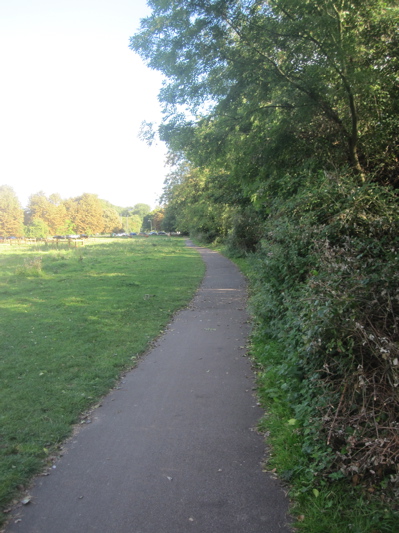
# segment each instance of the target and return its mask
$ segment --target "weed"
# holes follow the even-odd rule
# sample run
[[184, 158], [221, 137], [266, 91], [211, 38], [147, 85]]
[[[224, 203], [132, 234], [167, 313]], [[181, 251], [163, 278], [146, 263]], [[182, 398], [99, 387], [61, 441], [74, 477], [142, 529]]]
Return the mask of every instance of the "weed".
[[39, 277], [43, 275], [42, 266], [42, 257], [36, 257], [32, 258], [24, 259], [24, 263], [23, 266], [18, 266], [16, 269], [16, 274], [20, 276], [33, 277]]

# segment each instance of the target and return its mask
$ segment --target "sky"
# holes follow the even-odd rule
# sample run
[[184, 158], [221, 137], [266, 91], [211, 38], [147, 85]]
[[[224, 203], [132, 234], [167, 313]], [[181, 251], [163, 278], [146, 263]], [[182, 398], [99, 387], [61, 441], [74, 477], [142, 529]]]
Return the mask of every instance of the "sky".
[[136, 53], [129, 49], [129, 39], [139, 28], [140, 19], [151, 14], [145, 0], [0, 0], [0, 185], [8, 185], [13, 188], [22, 206], [26, 207], [30, 195], [42, 191], [47, 195], [58, 192], [63, 199], [78, 196], [84, 193], [93, 193], [117, 206], [126, 207], [145, 202], [154, 208], [162, 191], [162, 185], [168, 170], [164, 165], [166, 150], [162, 143], [150, 147], [138, 138], [141, 121], [160, 122], [161, 114], [157, 97], [162, 81], [161, 74], [147, 68]]

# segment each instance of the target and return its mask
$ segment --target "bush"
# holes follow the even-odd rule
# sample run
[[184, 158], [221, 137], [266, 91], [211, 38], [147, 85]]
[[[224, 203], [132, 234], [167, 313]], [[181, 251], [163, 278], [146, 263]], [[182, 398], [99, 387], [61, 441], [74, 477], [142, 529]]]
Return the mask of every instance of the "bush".
[[264, 236], [253, 262], [255, 287], [252, 305], [259, 324], [260, 333], [280, 343], [285, 357], [273, 362], [274, 374], [302, 428], [303, 450], [310, 471], [328, 476], [349, 476], [354, 484], [366, 479], [373, 483], [394, 483], [398, 480], [399, 439], [397, 417], [399, 402], [399, 272], [399, 206], [395, 193], [389, 189], [372, 184], [357, 186], [347, 177], [339, 178], [319, 175], [311, 187], [305, 185], [295, 196], [275, 204], [264, 226]]
[[225, 242], [228, 252], [236, 257], [243, 257], [249, 253], [254, 253], [262, 236], [262, 232], [263, 220], [259, 212], [255, 210], [252, 206], [246, 206], [245, 208], [235, 209], [230, 218], [231, 229], [229, 230]]

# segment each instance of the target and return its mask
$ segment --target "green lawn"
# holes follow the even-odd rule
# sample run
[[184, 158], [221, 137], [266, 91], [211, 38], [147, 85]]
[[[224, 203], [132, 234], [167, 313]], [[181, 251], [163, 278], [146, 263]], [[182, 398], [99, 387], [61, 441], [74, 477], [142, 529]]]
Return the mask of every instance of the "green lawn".
[[169, 321], [173, 313], [191, 299], [204, 273], [204, 266], [196, 250], [185, 246], [184, 240], [177, 238], [153, 237], [121, 240], [98, 239], [76, 248], [66, 244], [6, 246], [0, 248], [0, 503], [3, 510], [15, 495], [17, 490], [42, 468], [44, 463], [71, 432], [72, 425], [79, 421], [81, 414], [90, 407], [113, 386], [123, 370], [130, 368]]

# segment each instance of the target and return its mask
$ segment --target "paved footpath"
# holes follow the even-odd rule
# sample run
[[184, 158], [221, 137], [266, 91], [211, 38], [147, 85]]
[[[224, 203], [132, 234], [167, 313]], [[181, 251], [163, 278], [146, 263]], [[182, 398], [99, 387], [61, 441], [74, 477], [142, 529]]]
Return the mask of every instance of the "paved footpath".
[[289, 533], [287, 514], [288, 502], [278, 481], [262, 471], [265, 448], [264, 439], [254, 429], [262, 413], [254, 396], [254, 385], [250, 362], [245, 356], [245, 346], [249, 328], [245, 311], [246, 299], [245, 281], [235, 266], [229, 260], [210, 250], [198, 248], [207, 266], [207, 272], [200, 288], [191, 304], [177, 315], [157, 344], [104, 400], [101, 406], [93, 412], [91, 424], [85, 425], [65, 446], [64, 454], [47, 477], [39, 477], [30, 493], [32, 502], [16, 510], [6, 531], [11, 533]]

